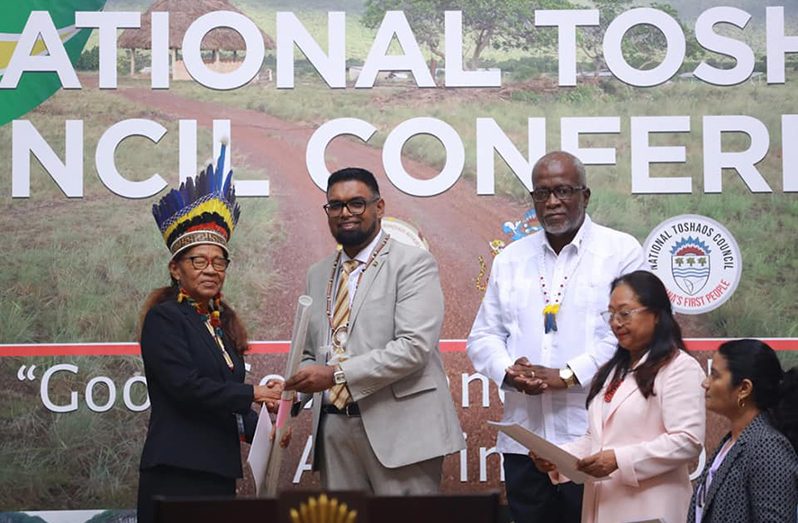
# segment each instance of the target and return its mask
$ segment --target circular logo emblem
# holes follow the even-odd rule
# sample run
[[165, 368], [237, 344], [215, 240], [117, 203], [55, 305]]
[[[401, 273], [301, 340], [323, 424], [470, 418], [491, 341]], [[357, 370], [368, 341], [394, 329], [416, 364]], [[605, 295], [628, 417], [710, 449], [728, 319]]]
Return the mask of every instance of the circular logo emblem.
[[392, 238], [402, 243], [424, 249], [429, 251], [429, 244], [420, 231], [412, 225], [406, 222], [396, 218], [387, 216], [382, 219], [381, 224], [382, 229], [386, 231]]
[[699, 215], [680, 215], [662, 222], [651, 231], [644, 245], [644, 251], [649, 267], [665, 284], [675, 312], [687, 314], [700, 314], [716, 309], [732, 296], [740, 280], [742, 269], [742, 258], [736, 241], [727, 229], [715, 220]]

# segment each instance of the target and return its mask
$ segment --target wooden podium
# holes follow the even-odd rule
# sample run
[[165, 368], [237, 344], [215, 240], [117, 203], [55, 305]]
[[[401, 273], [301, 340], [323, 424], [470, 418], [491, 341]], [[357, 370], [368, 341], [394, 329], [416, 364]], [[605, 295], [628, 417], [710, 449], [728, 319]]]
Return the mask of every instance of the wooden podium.
[[[282, 493], [278, 498], [156, 498], [156, 520], [160, 523], [208, 523], [231, 522], [286, 523], [308, 523], [338, 521], [330, 516], [325, 520], [315, 514], [304, 519], [294, 519], [303, 511], [319, 510], [321, 504], [342, 506], [345, 502], [350, 518], [344, 520], [350, 523], [493, 523], [498, 522], [499, 494], [415, 496], [399, 497], [372, 497], [360, 492], [339, 492], [331, 493], [290, 491]], [[351, 519], [352, 510], [357, 511], [355, 518]], [[293, 508], [295, 517], [290, 516]]]

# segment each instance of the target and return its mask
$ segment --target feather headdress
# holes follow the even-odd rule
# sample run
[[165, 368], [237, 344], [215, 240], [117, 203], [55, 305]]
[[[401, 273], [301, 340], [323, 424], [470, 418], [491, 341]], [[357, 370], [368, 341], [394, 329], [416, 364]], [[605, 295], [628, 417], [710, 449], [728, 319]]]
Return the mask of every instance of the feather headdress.
[[223, 171], [227, 144], [223, 142], [216, 167], [210, 164], [195, 177], [185, 180], [178, 189], [173, 189], [157, 203], [153, 205], [153, 215], [173, 258], [189, 247], [200, 244], [211, 244], [220, 246], [225, 252], [229, 252], [227, 244], [231, 237], [240, 215], [240, 208], [236, 202], [235, 191], [232, 184], [232, 169], [225, 178]]

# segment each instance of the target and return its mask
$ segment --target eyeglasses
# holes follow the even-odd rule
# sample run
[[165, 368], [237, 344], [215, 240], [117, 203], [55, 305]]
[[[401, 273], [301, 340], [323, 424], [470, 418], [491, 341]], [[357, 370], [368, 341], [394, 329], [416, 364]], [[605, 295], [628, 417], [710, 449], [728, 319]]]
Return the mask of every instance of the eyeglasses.
[[554, 189], [544, 188], [537, 188], [530, 192], [531, 195], [534, 202], [539, 203], [546, 202], [552, 193], [558, 200], [565, 201], [570, 200], [576, 193], [585, 191], [588, 187], [580, 186], [572, 186], [562, 185], [552, 188]]
[[339, 217], [343, 212], [344, 208], [348, 209], [349, 213], [355, 216], [363, 214], [369, 204], [376, 202], [380, 199], [379, 195], [370, 200], [366, 200], [362, 198], [356, 198], [346, 201], [340, 201], [336, 200], [330, 201], [326, 204], [323, 207], [328, 216], [333, 217]]
[[612, 323], [613, 321], [617, 321], [621, 325], [625, 325], [630, 321], [633, 314], [646, 310], [647, 310], [647, 307], [640, 307], [634, 309], [619, 311], [616, 312], [607, 310], [600, 313], [601, 317], [608, 323]]
[[208, 267], [209, 263], [213, 268], [213, 269], [219, 272], [225, 272], [230, 263], [230, 260], [223, 257], [215, 257], [210, 260], [203, 256], [191, 256], [186, 259], [189, 259], [194, 269], [199, 270], [203, 270]]

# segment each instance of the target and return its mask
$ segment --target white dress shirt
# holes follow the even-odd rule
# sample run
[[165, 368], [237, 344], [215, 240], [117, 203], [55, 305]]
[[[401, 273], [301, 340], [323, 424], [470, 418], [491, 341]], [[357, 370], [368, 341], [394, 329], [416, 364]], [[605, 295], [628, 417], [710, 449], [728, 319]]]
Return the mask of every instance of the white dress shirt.
[[382, 239], [384, 234], [381, 230], [369, 244], [352, 258], [347, 255], [345, 251], [341, 251], [341, 261], [336, 279], [334, 288], [337, 288], [339, 279], [341, 275], [343, 264], [346, 261], [354, 259], [360, 262], [356, 268], [350, 273], [348, 282], [348, 292], [350, 309], [354, 300], [356, 292], [362, 272], [366, 269], [366, 264], [369, 260], [374, 250]]
[[[556, 254], [549, 244], [543, 231], [511, 243], [494, 259], [486, 293], [467, 341], [468, 354], [476, 370], [491, 379], [501, 388], [508, 367], [524, 355], [533, 364], [554, 368], [571, 367], [581, 385], [565, 390], [549, 390], [539, 395], [528, 395], [505, 389], [503, 421], [514, 422], [557, 444], [565, 443], [585, 434], [587, 427], [585, 403], [588, 388], [597, 369], [612, 356], [618, 344], [608, 325], [599, 315], [608, 307], [611, 281], [620, 275], [647, 268], [640, 243], [630, 235], [594, 223], [586, 215], [584, 222], [572, 241]], [[556, 317], [557, 331], [544, 333], [543, 309], [546, 304], [541, 286], [541, 275], [545, 278], [550, 294], [563, 290], [560, 309]], [[527, 449], [502, 433], [498, 433], [497, 450], [503, 453], [527, 454]]]

